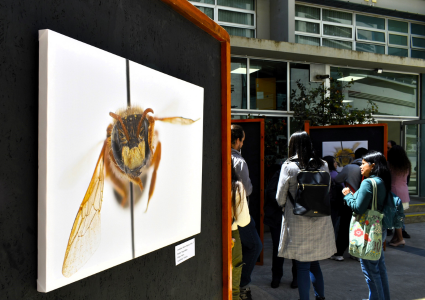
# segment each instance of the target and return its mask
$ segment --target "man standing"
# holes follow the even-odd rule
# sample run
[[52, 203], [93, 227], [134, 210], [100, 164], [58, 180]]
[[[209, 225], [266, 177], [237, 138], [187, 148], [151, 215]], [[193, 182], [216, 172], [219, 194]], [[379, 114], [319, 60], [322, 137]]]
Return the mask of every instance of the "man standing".
[[[352, 193], [356, 192], [359, 188], [362, 180], [362, 174], [361, 176], [360, 166], [362, 163], [362, 157], [367, 154], [368, 150], [364, 148], [358, 148], [355, 152], [355, 160], [350, 164], [346, 165], [343, 169], [335, 178], [335, 182], [340, 183], [344, 183], [346, 187], [350, 188]], [[352, 215], [352, 210], [346, 205], [345, 200], [340, 211], [340, 223], [338, 231], [336, 243], [337, 249], [337, 253], [330, 258], [337, 261], [343, 261], [344, 259], [343, 255], [345, 251], [349, 245], [349, 231], [350, 223]], [[354, 256], [350, 258], [356, 259]]]
[[[251, 217], [250, 223], [244, 227], [238, 227], [242, 246], [243, 263], [244, 263], [242, 270], [240, 285], [240, 295], [242, 299], [252, 299], [249, 285], [251, 281], [251, 275], [259, 255], [260, 255], [262, 248], [262, 244], [256, 229], [255, 222]], [[232, 163], [236, 171], [236, 173], [243, 185], [245, 189], [248, 200], [249, 201], [248, 197], [252, 192], [253, 187], [249, 175], [248, 165], [241, 155], [241, 150], [245, 138], [245, 134], [242, 127], [238, 125], [231, 125], [231, 147]]]

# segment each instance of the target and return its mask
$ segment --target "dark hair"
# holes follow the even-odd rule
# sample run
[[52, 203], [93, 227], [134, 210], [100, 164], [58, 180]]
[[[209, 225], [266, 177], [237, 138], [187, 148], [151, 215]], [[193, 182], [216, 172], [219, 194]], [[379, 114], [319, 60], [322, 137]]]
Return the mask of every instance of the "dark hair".
[[391, 144], [391, 147], [393, 147], [397, 145], [395, 141], [391, 140], [390, 140], [387, 142]]
[[244, 132], [243, 128], [239, 125], [232, 124], [231, 127], [231, 144], [234, 144], [237, 140], [238, 139], [242, 140], [245, 135]]
[[355, 154], [354, 152], [355, 156], [355, 159], [361, 158], [368, 153], [368, 150], [365, 148], [361, 148], [363, 147], [356, 149]]
[[386, 188], [387, 194], [391, 191], [391, 175], [387, 163], [385, 156], [381, 153], [376, 151], [370, 151], [369, 153], [364, 156], [363, 155], [363, 160], [370, 164], [375, 164], [370, 174], [378, 177], [382, 179], [384, 182]]
[[314, 159], [310, 165], [312, 167], [318, 168], [322, 166], [323, 162], [318, 156], [314, 150], [309, 135], [304, 131], [298, 131], [291, 135], [289, 143], [289, 157], [296, 155], [298, 155], [298, 160], [302, 168], [308, 168], [310, 159]]
[[[236, 173], [235, 168], [233, 161], [232, 160], [231, 177], [231, 181], [232, 179], [231, 185], [231, 189], [232, 193], [231, 198], [231, 203], [233, 211], [233, 216], [236, 221], [238, 216], [237, 213], [237, 207], [244, 204], [241, 198], [242, 196], [241, 192], [239, 189], [239, 185], [236, 183], [240, 182], [240, 180]], [[236, 193], [240, 194], [239, 195], [239, 201], [240, 202], [236, 203]]]
[[336, 168], [334, 167], [335, 157], [331, 156], [326, 156], [322, 158], [323, 160], [327, 162], [329, 169], [329, 171], [335, 170], [336, 172]]
[[407, 156], [406, 152], [405, 151], [401, 146], [397, 145], [394, 145], [388, 152], [388, 160], [389, 166], [391, 171], [398, 175], [403, 175], [411, 171], [411, 163]]

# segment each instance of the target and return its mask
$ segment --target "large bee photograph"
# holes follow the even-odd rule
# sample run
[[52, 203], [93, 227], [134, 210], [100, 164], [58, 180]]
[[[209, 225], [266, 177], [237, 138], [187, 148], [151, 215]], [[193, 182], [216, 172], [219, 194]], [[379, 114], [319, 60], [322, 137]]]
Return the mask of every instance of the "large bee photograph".
[[355, 151], [359, 148], [363, 148], [368, 149], [368, 140], [362, 141], [344, 141], [322, 142], [322, 152], [323, 156], [334, 156], [337, 163], [337, 172], [341, 172], [344, 166], [352, 163], [355, 159]]
[[38, 270], [37, 289], [41, 292], [47, 292], [159, 249], [200, 233], [201, 227], [202, 158], [203, 146], [203, 88], [144, 66], [49, 30], [39, 30], [39, 183]]

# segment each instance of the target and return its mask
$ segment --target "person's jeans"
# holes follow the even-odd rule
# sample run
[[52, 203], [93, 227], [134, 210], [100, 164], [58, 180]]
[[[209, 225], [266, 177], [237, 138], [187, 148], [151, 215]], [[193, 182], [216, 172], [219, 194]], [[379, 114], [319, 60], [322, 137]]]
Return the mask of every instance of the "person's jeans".
[[256, 229], [255, 222], [251, 217], [250, 223], [244, 227], [238, 227], [242, 246], [243, 263], [244, 263], [242, 270], [240, 285], [242, 287], [248, 285], [251, 281], [251, 275], [258, 258], [261, 252], [262, 248], [262, 243]]
[[349, 231], [352, 214], [351, 208], [345, 205], [344, 204], [340, 211], [340, 220], [338, 232], [336, 240], [337, 253], [334, 255], [338, 256], [342, 256], [349, 245]]
[[315, 295], [320, 297], [324, 297], [324, 281], [319, 262], [318, 261], [308, 262], [304, 262], [296, 261], [297, 268], [298, 274], [297, 273], [298, 283], [298, 288], [299, 292], [300, 300], [309, 300], [310, 288], [310, 279], [314, 289]]
[[[278, 256], [278, 250], [280, 239], [281, 228], [269, 226], [272, 239], [273, 250], [272, 263], [272, 279], [279, 280], [279, 282], [283, 275], [283, 270], [284, 258]], [[296, 262], [293, 258], [292, 261], [292, 276], [293, 280], [297, 280], [297, 275]]]
[[[390, 296], [388, 278], [386, 270], [384, 255], [383, 249], [379, 260], [373, 261], [372, 260], [360, 259], [361, 267], [366, 280], [366, 282], [369, 288], [369, 300], [390, 300]], [[387, 235], [386, 230], [383, 230], [383, 234], [382, 241], [385, 241]]]
[[331, 218], [334, 230], [335, 240], [337, 239], [339, 227], [340, 221], [340, 215], [339, 210], [333, 209], [331, 205]]
[[240, 298], [240, 283], [241, 273], [243, 265], [242, 256], [242, 249], [240, 237], [239, 232], [238, 230], [233, 230], [232, 232], [232, 236], [235, 240], [234, 246], [232, 250], [232, 299], [235, 300], [239, 300]]

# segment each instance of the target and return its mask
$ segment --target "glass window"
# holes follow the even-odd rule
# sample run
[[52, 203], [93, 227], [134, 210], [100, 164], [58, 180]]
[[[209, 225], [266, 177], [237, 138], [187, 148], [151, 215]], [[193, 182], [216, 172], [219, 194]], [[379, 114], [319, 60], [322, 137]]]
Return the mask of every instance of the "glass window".
[[250, 59], [250, 109], [269, 110], [287, 110], [287, 62], [282, 62]]
[[421, 35], [425, 36], [425, 25], [416, 24], [412, 23], [411, 26], [411, 34], [420, 35]]
[[356, 26], [367, 27], [377, 29], [385, 30], [385, 19], [362, 15], [357, 14], [356, 17]]
[[234, 23], [246, 25], [254, 25], [254, 16], [253, 14], [249, 14], [231, 11], [223, 10], [219, 10], [218, 13], [218, 21]]
[[320, 20], [320, 8], [304, 6], [300, 5], [295, 5], [295, 16], [298, 17], [311, 19]]
[[196, 7], [210, 18], [213, 19], [214, 19], [214, 9], [212, 8], [207, 7], [195, 6]]
[[190, 0], [191, 2], [195, 2], [209, 4], [213, 4], [213, 5], [215, 4], [215, 0]]
[[391, 55], [404, 57], [408, 57], [408, 49], [404, 49], [398, 48], [388, 47], [388, 55]]
[[352, 38], [352, 28], [348, 27], [341, 27], [330, 25], [324, 24], [323, 27], [323, 34], [326, 35], [340, 37], [348, 38]]
[[373, 53], [381, 54], [385, 54], [385, 46], [379, 45], [368, 44], [360, 43], [356, 43], [356, 51], [370, 52]]
[[322, 11], [322, 20], [324, 21], [337, 23], [349, 25], [352, 25], [352, 13], [343, 12], [324, 9]]
[[425, 51], [421, 51], [413, 50], [412, 48], [411, 53], [411, 57], [414, 58], [418, 58], [425, 59]]
[[298, 43], [310, 45], [316, 46], [320, 46], [320, 38], [314, 37], [304, 36], [296, 35], [295, 38], [295, 42]]
[[365, 40], [377, 42], [385, 42], [385, 33], [366, 30], [358, 29], [357, 33], [358, 37], [357, 35], [358, 40]]
[[392, 20], [388, 20], [388, 30], [391, 31], [399, 32], [404, 33], [408, 33], [408, 24], [407, 22], [403, 22]]
[[330, 47], [334, 48], [343, 49], [347, 49], [351, 50], [352, 48], [352, 42], [336, 40], [322, 39], [322, 46]]
[[346, 100], [353, 100], [350, 104], [355, 109], [363, 109], [368, 107], [371, 100], [378, 106], [378, 115], [417, 116], [418, 88], [418, 75], [394, 73], [386, 72], [379, 74], [371, 70], [362, 70], [343, 68], [331, 67], [331, 77], [336, 78], [341, 81], [349, 81], [352, 77], [355, 83], [349, 88], [343, 90], [344, 94]]
[[309, 33], [320, 34], [320, 24], [318, 23], [314, 23], [296, 20], [295, 26], [295, 30], [297, 31]]
[[[308, 90], [313, 90], [320, 86], [322, 83], [310, 82], [310, 64], [290, 63], [290, 85], [291, 97], [300, 97], [300, 90], [297, 84], [298, 82], [302, 85]], [[293, 110], [291, 101], [290, 103], [290, 110]], [[291, 130], [293, 129], [291, 123]], [[296, 126], [293, 127], [296, 128]]]
[[[217, 3], [218, 5], [231, 7], [249, 10], [254, 10], [254, 0], [218, 0]], [[215, 0], [211, 0], [213, 1]]]
[[416, 47], [425, 48], [425, 39], [412, 37], [412, 47]]
[[240, 36], [244, 37], [253, 38], [255, 37], [255, 30], [251, 29], [238, 28], [234, 27], [226, 26], [222, 26], [229, 34], [230, 35]]
[[405, 125], [405, 130], [406, 134], [405, 141], [405, 147], [406, 153], [411, 163], [411, 171], [409, 185], [408, 183], [409, 194], [416, 195], [418, 194], [418, 186], [419, 180], [418, 176], [419, 152], [420, 141], [418, 129], [418, 125], [414, 124]]
[[231, 108], [240, 109], [246, 109], [247, 107], [247, 58], [238, 58], [232, 57], [231, 60]]
[[397, 35], [389, 34], [389, 44], [396, 45], [404, 46], [408, 46], [408, 37], [406, 36]]
[[265, 156], [265, 173], [269, 175], [268, 178], [274, 175], [275, 172], [280, 171], [281, 164], [287, 159], [288, 144], [287, 131], [287, 117], [265, 117], [265, 131], [264, 129], [265, 136], [264, 140]]

